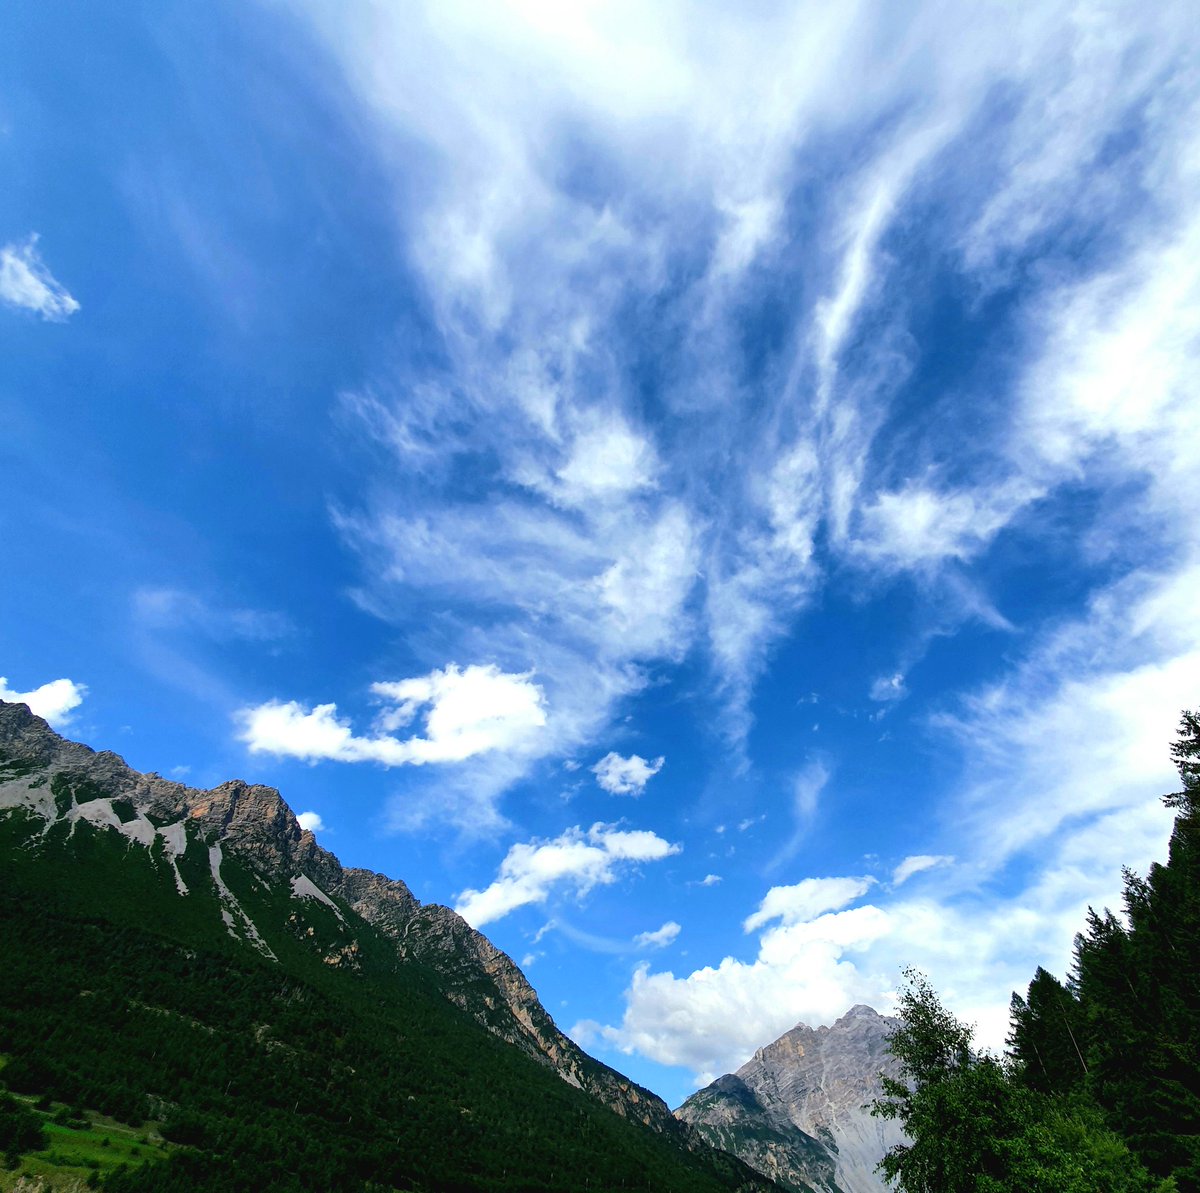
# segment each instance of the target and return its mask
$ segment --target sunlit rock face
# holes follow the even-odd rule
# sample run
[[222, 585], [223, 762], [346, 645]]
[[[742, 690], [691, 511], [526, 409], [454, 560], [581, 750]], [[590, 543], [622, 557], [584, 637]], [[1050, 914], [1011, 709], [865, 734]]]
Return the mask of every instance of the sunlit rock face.
[[830, 1026], [813, 1029], [802, 1023], [759, 1051], [733, 1075], [726, 1075], [686, 1100], [676, 1115], [696, 1127], [708, 1141], [732, 1153], [786, 1187], [844, 1193], [882, 1193], [888, 1186], [874, 1169], [887, 1149], [904, 1138], [894, 1121], [871, 1117], [869, 1103], [881, 1094], [880, 1074], [896, 1075], [896, 1064], [887, 1049], [887, 1038], [896, 1021], [859, 1004]]

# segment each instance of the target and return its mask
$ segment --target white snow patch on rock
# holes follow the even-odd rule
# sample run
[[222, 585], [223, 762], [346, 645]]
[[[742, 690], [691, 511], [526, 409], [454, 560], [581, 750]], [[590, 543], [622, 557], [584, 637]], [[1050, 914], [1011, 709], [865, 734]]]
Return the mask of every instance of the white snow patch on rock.
[[57, 811], [53, 795], [48, 783], [44, 782], [36, 788], [31, 786], [28, 779], [21, 778], [0, 783], [0, 809], [25, 808], [47, 821], [52, 822], [57, 819]]
[[109, 799], [102, 798], [89, 801], [83, 804], [76, 804], [67, 815], [72, 821], [85, 820], [98, 827], [107, 827], [116, 828], [119, 832], [122, 828], [121, 820], [114, 810]]

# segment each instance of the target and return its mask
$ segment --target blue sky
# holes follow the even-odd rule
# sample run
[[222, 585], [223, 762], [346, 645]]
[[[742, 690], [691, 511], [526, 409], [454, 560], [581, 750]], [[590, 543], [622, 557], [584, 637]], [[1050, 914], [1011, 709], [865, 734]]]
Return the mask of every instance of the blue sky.
[[1085, 907], [1116, 900], [1121, 868], [1162, 856], [1170, 819], [1154, 798], [1174, 781], [1166, 750], [1181, 708], [1197, 704], [1200, 438], [1200, 50], [1189, 5], [885, 5], [225, 4], [42, 5], [20, 0], [0, 16], [0, 458], [7, 497], [0, 509], [0, 675], [69, 734], [197, 786], [241, 776], [278, 786], [342, 860], [404, 878], [421, 898], [455, 905], [520, 963], [563, 1028], [673, 1103], [799, 1021], [829, 1022], [859, 1000], [886, 1009], [903, 964], [917, 964], [989, 1043], [1003, 1040], [1008, 997], [1041, 964], [1062, 973]]

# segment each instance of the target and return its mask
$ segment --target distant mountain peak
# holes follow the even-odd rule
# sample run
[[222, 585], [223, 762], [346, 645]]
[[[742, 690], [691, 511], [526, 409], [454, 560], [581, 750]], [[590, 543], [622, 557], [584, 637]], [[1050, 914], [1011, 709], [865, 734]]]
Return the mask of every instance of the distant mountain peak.
[[894, 1122], [871, 1117], [867, 1106], [881, 1092], [880, 1073], [896, 1074], [897, 1067], [887, 1048], [887, 1039], [896, 1021], [858, 1003], [831, 1024], [812, 1027], [802, 1022], [771, 1043], [759, 1048], [745, 1065], [694, 1094], [675, 1113], [696, 1127], [709, 1142], [728, 1150], [765, 1175], [794, 1190], [818, 1190], [822, 1193], [881, 1193], [887, 1187], [874, 1169], [886, 1150], [902, 1139]]

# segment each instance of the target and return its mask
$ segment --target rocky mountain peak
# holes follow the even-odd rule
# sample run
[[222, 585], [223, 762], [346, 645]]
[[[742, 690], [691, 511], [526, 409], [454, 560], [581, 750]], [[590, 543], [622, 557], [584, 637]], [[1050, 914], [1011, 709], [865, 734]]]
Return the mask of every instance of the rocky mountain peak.
[[894, 1122], [871, 1117], [868, 1104], [882, 1092], [879, 1075], [898, 1071], [886, 1043], [896, 1021], [860, 1003], [831, 1024], [813, 1028], [801, 1022], [773, 1042], [757, 1050], [747, 1064], [690, 1097], [676, 1114], [696, 1126], [707, 1139], [733, 1152], [757, 1170], [795, 1188], [811, 1188], [848, 1193], [881, 1193], [886, 1187], [874, 1168], [884, 1152], [901, 1138]]
[[223, 910], [244, 940], [262, 945], [255, 927], [221, 879], [222, 857], [235, 855], [269, 885], [282, 884], [350, 910], [394, 942], [399, 957], [433, 970], [443, 994], [493, 1033], [554, 1070], [569, 1083], [586, 1090], [617, 1113], [672, 1136], [686, 1146], [698, 1146], [697, 1137], [675, 1119], [660, 1098], [587, 1055], [559, 1029], [516, 964], [450, 908], [418, 901], [404, 882], [365, 870], [347, 868], [303, 829], [276, 788], [235, 779], [204, 790], [133, 770], [120, 756], [66, 740], [24, 705], [0, 701], [0, 809], [21, 808], [45, 819], [87, 820], [149, 847], [159, 836], [169, 845], [172, 857], [183, 850], [190, 835], [208, 847], [213, 880], [221, 890]]

